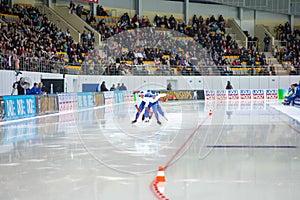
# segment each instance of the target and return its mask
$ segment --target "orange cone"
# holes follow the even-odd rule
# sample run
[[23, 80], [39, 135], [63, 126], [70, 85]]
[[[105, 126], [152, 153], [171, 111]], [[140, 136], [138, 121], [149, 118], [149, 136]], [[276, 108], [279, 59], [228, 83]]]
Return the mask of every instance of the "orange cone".
[[165, 182], [166, 180], [165, 179], [164, 172], [164, 168], [160, 166], [158, 170], [157, 176], [156, 179], [156, 183]]

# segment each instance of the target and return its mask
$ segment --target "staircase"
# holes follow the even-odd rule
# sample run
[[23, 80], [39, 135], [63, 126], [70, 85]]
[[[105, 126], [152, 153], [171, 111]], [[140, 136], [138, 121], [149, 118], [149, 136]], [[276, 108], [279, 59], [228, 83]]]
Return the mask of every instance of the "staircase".
[[264, 53], [266, 57], [267, 62], [269, 65], [273, 64], [275, 68], [276, 74], [277, 75], [289, 75], [289, 72], [285, 69], [283, 68], [282, 64], [279, 63], [276, 57], [275, 59], [272, 53], [273, 52], [264, 52]]
[[244, 45], [244, 42], [243, 42], [237, 38], [237, 34], [235, 33], [231, 27], [227, 26], [225, 29], [225, 31], [226, 35], [225, 33], [226, 37], [228, 33], [231, 37], [233, 41], [234, 39], [237, 43], [239, 47], [240, 48], [244, 47], [245, 43]]
[[234, 19], [228, 19], [227, 21], [227, 25], [225, 30], [227, 35], [229, 32], [229, 34], [232, 38], [234, 40], [237, 42], [240, 48], [244, 47], [247, 48], [248, 39], [247, 37], [241, 28], [236, 22]]
[[67, 6], [63, 5], [55, 5], [53, 9], [53, 10], [57, 15], [61, 17], [73, 27], [80, 31], [81, 34], [84, 30], [90, 31], [94, 33], [95, 40], [95, 44], [98, 45], [102, 44], [101, 43], [101, 36], [96, 30], [75, 14], [71, 14], [69, 13], [69, 9]]

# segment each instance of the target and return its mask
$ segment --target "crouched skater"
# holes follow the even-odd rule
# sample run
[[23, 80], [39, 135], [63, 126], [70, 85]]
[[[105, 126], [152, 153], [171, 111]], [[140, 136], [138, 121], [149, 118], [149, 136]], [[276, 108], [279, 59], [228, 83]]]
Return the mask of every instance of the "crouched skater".
[[135, 117], [135, 118], [132, 122], [132, 123], [136, 123], [141, 114], [142, 115], [146, 118], [149, 118], [149, 112], [150, 110], [148, 108], [149, 101], [151, 97], [150, 91], [138, 91], [133, 94], [137, 95], [136, 94], [136, 93], [138, 94], [137, 97], [138, 95], [135, 105], [135, 107], [137, 110]]
[[[167, 96], [167, 94], [158, 94], [157, 92], [153, 91], [151, 91], [151, 97], [153, 98], [149, 99], [148, 109], [146, 110], [150, 110], [152, 107], [153, 114], [154, 114], [158, 124], [161, 125], [161, 121], [159, 119], [159, 114], [165, 118], [167, 121], [167, 117], [166, 119], [165, 114], [162, 109], [159, 103], [159, 100], [163, 99], [161, 98]], [[145, 116], [145, 120], [148, 121], [150, 120]]]

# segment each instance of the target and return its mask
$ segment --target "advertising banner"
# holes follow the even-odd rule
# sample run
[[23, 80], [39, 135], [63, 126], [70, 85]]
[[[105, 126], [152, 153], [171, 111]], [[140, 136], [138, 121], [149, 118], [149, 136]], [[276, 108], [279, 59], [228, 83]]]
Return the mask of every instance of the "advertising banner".
[[262, 89], [256, 89], [252, 90], [252, 99], [265, 99], [265, 91]]
[[215, 95], [216, 97], [215, 90], [206, 90], [204, 91], [205, 95], [205, 100], [215, 100]]
[[46, 96], [42, 96], [41, 100], [41, 104], [42, 108], [41, 109], [43, 114], [51, 113], [55, 113], [59, 111], [58, 98], [58, 96], [56, 95], [48, 95]]
[[276, 89], [266, 89], [265, 93], [266, 95], [266, 99], [272, 99], [277, 100], [278, 98], [278, 90]]
[[129, 103], [134, 102], [134, 98], [132, 92], [128, 91], [123, 91], [124, 97], [124, 101], [125, 103]]
[[240, 99], [243, 100], [248, 100], [252, 98], [251, 94], [251, 90], [247, 89], [243, 90], [240, 90]]
[[93, 93], [89, 92], [85, 93], [77, 93], [78, 97], [78, 109], [91, 108], [94, 106], [94, 97]]
[[125, 102], [124, 101], [124, 93], [121, 91], [118, 90], [114, 91], [114, 96], [115, 102], [116, 104], [121, 103]]
[[4, 101], [3, 97], [0, 97], [0, 121], [4, 121], [5, 117]]
[[227, 98], [226, 90], [216, 90], [216, 99], [219, 100], [226, 100]]
[[172, 97], [173, 97], [174, 100], [194, 100], [192, 99], [197, 98], [197, 94], [194, 95], [194, 91], [167, 91], [162, 93], [166, 93]]
[[239, 90], [226, 90], [227, 92], [227, 96], [228, 100], [238, 100], [239, 98]]
[[78, 107], [78, 103], [77, 94], [75, 93], [61, 93], [63, 94], [58, 94], [59, 110], [60, 112], [76, 110]]
[[108, 92], [104, 92], [105, 105], [113, 105], [114, 103], [114, 91], [106, 91]]
[[5, 119], [8, 120], [18, 119], [23, 118], [32, 117], [36, 115], [36, 105], [35, 96], [31, 95], [21, 95], [17, 96], [3, 96], [4, 100], [5, 114], [6, 114]]
[[41, 107], [42, 107], [41, 104], [41, 96], [35, 96], [36, 106], [36, 115], [41, 115], [42, 114]]
[[284, 100], [285, 96], [289, 95], [288, 94], [288, 89], [278, 89], [278, 99], [283, 100]]
[[104, 94], [102, 93], [94, 93], [94, 98], [95, 102], [94, 100], [94, 106], [97, 106], [95, 107], [99, 106], [103, 106], [104, 104]]
[[43, 95], [39, 96], [35, 96], [36, 98], [36, 109], [37, 115], [42, 115], [51, 113], [55, 113], [58, 112], [58, 103], [57, 96], [55, 95]]

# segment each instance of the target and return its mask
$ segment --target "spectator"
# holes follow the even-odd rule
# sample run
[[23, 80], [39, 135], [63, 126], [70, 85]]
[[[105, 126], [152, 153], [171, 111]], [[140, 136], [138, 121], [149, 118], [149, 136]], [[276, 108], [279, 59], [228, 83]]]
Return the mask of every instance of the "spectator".
[[40, 94], [39, 91], [39, 84], [38, 83], [34, 83], [33, 87], [31, 88], [30, 93], [32, 95], [39, 95]]
[[120, 90], [127, 90], [127, 88], [124, 84], [123, 82], [119, 89]]
[[100, 87], [101, 91], [101, 92], [108, 91], [107, 87], [106, 89], [105, 81], [103, 81]]
[[38, 93], [39, 95], [43, 95], [45, 92], [43, 89], [43, 84], [41, 81], [38, 85]]
[[289, 87], [289, 92], [288, 97], [287, 95], [282, 103], [285, 105], [294, 105], [294, 101], [296, 97], [297, 92], [297, 88], [298, 84], [296, 83], [294, 84], [292, 84], [290, 89]]
[[118, 83], [116, 89], [116, 90], [120, 90], [121, 85], [119, 84], [121, 83]]
[[25, 95], [25, 91], [28, 87], [29, 89], [29, 83], [25, 82], [25, 80], [22, 76], [19, 81], [15, 82], [13, 85], [13, 91], [11, 95], [15, 94], [14, 93], [15, 88], [17, 90], [17, 94], [20, 95]]
[[110, 89], [110, 91], [115, 91], [116, 90], [115, 85], [114, 83]]
[[234, 89], [233, 88], [230, 81], [227, 81], [227, 84], [225, 89], [228, 90]]
[[265, 33], [264, 42], [264, 52], [267, 52], [269, 48], [270, 41], [270, 37]]
[[170, 81], [167, 85], [167, 90], [172, 90], [172, 85]]
[[73, 13], [75, 9], [75, 5], [76, 6], [72, 0], [70, 1], [69, 12], [70, 14], [74, 14]]

